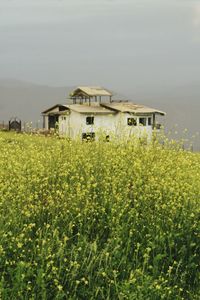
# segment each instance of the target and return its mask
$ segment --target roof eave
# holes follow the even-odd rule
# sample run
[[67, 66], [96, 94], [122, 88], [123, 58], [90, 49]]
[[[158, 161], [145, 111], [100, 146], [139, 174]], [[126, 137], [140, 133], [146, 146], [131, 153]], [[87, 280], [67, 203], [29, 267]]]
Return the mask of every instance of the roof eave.
[[[90, 93], [84, 90], [84, 88], [96, 88], [94, 87], [84, 87], [80, 86], [78, 87], [73, 91], [72, 91], [70, 95], [72, 98], [77, 96], [78, 98], [79, 94], [82, 94], [84, 96], [89, 98], [90, 97], [102, 96], [103, 97], [112, 97], [113, 95], [110, 91], [102, 87], [101, 88], [102, 92], [103, 90], [102, 94], [98, 93], [96, 95], [95, 92], [93, 94], [92, 92]], [[80, 96], [81, 98], [81, 95]]]
[[166, 113], [161, 111], [156, 111], [155, 113], [159, 115], [166, 116]]

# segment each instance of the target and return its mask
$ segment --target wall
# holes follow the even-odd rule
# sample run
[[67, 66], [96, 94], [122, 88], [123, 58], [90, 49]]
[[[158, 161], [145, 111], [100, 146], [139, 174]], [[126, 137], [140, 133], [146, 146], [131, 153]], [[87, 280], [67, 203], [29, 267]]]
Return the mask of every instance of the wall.
[[[151, 138], [152, 134], [152, 128], [151, 124], [149, 127], [148, 122], [148, 117], [151, 117], [153, 122], [153, 115], [149, 114], [148, 116], [141, 116], [143, 115], [138, 116], [132, 115], [128, 113], [118, 113], [116, 117], [116, 126], [117, 128], [116, 132], [119, 137], [135, 135], [139, 137], [147, 136], [148, 139]], [[137, 122], [137, 126], [129, 126], [127, 123], [127, 119], [130, 118], [135, 118]], [[146, 118], [146, 126], [139, 125], [139, 118]]]
[[68, 114], [59, 116], [59, 134], [63, 136], [70, 137], [70, 111]]
[[86, 117], [89, 116], [93, 116], [93, 115], [89, 114], [82, 114], [72, 111], [71, 111], [69, 115], [65, 116], [63, 115], [59, 117], [59, 131], [61, 135], [65, 135], [74, 138], [78, 136], [82, 137], [82, 133], [88, 133], [100, 131], [105, 131], [107, 135], [109, 132], [114, 130], [113, 116], [112, 114], [106, 115], [94, 115], [94, 119], [94, 125], [87, 125], [86, 122]]
[[[82, 114], [72, 111], [71, 111], [69, 115], [63, 115], [59, 117], [59, 131], [61, 135], [67, 136], [71, 138], [82, 137], [82, 133], [90, 133], [94, 132], [98, 135], [101, 131], [105, 136], [114, 134], [120, 138], [127, 136], [135, 135], [139, 137], [146, 135], [149, 140], [151, 138], [152, 132], [152, 125], [148, 126], [127, 126], [127, 118], [133, 117], [127, 113], [103, 114], [91, 115], [93, 114]], [[94, 116], [94, 125], [86, 125], [86, 116]], [[151, 116], [151, 115], [147, 116], [138, 116], [133, 118], [137, 118], [137, 122], [139, 125], [139, 118], [142, 117], [147, 118]]]

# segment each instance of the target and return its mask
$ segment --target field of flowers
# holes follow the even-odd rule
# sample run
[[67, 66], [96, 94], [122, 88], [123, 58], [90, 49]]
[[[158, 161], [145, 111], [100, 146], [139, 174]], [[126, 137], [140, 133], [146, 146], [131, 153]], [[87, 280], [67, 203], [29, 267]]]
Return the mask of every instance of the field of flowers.
[[200, 299], [200, 154], [187, 152], [169, 144], [164, 147], [155, 142], [151, 145], [142, 145], [140, 141], [120, 142], [87, 142], [69, 141], [53, 137], [26, 136], [22, 134], [0, 133], [0, 299], [135, 299], [139, 300], [148, 299]]

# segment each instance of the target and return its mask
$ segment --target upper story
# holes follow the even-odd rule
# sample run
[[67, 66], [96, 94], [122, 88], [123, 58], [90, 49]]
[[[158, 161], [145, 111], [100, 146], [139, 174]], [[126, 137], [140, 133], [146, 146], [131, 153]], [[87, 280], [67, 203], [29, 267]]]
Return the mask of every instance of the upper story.
[[75, 90], [70, 93], [70, 98], [74, 105], [75, 104], [87, 104], [92, 105], [92, 103], [110, 102], [111, 103], [112, 102], [113, 94], [112, 92], [107, 89], [100, 87], [78, 86]]

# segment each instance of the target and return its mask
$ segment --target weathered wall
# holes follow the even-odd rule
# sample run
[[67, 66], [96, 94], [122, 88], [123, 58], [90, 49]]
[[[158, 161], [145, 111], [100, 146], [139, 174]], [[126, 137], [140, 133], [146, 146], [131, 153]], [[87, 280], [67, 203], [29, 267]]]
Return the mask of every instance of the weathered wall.
[[[140, 136], [147, 135], [148, 138], [150, 138], [152, 133], [152, 126], [145, 126], [127, 126], [127, 118], [133, 117], [127, 113], [107, 114], [103, 115], [98, 114], [94, 116], [94, 124], [92, 125], [86, 125], [86, 117], [89, 116], [93, 116], [93, 115], [89, 114], [82, 114], [72, 111], [71, 111], [69, 115], [63, 115], [59, 117], [59, 131], [61, 135], [64, 135], [72, 138], [76, 138], [77, 136], [82, 137], [82, 133], [88, 133], [95, 132], [98, 136], [98, 133], [102, 132], [106, 135], [113, 134], [119, 137], [128, 136], [134, 134]], [[139, 117], [149, 118], [146, 116], [141, 116], [137, 117], [133, 116], [137, 119], [137, 123], [139, 124]]]

